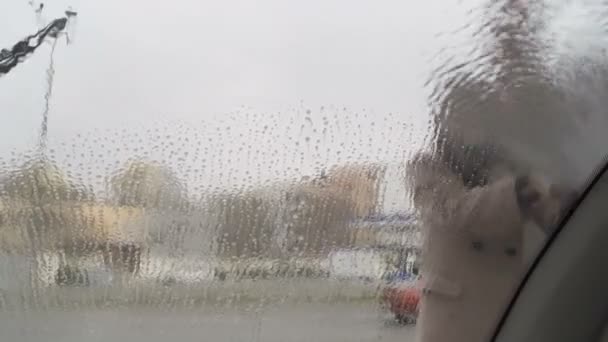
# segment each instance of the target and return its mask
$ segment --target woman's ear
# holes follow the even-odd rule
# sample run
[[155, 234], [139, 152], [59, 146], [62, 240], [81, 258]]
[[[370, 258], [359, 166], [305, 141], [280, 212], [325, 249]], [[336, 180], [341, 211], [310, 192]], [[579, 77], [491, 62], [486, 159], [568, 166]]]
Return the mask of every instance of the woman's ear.
[[552, 234], [568, 211], [578, 198], [578, 193], [572, 188], [562, 184], [553, 184], [549, 186], [539, 178], [526, 175], [515, 178], [515, 188], [516, 198], [524, 220], [529, 220], [535, 223], [548, 235]]
[[529, 174], [515, 178], [515, 189], [516, 199], [524, 221], [532, 221], [542, 229], [546, 234], [550, 234], [558, 223], [562, 213], [562, 190], [557, 187], [553, 187], [553, 194], [551, 189], [552, 187], [547, 185], [540, 177], [534, 177]]
[[514, 187], [517, 203], [522, 213], [522, 216], [526, 219], [532, 218], [534, 215], [534, 210], [539, 206], [539, 202], [541, 201], [543, 192], [538, 183], [528, 175], [524, 175], [516, 177]]

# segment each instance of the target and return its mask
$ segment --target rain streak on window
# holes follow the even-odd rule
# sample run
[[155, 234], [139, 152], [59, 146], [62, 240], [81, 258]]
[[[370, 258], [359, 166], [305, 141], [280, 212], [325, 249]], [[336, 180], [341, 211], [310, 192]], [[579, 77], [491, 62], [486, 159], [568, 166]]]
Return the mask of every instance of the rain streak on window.
[[19, 0], [0, 5], [0, 17], [6, 29], [0, 33], [0, 324], [3, 338], [12, 341], [238, 341], [487, 341], [525, 271], [604, 157], [608, 63], [606, 58], [605, 5], [515, 0], [435, 0], [422, 3], [329, 1], [286, 2], [276, 0], [248, 1], [83, 2]]

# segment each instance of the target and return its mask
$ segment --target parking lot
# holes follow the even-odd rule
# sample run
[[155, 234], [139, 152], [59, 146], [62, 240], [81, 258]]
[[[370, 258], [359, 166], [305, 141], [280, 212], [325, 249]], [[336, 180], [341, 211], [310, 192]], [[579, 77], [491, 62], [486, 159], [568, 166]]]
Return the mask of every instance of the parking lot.
[[274, 305], [261, 308], [254, 305], [241, 306], [237, 305], [220, 308], [201, 308], [184, 310], [178, 307], [158, 309], [105, 308], [90, 308], [63, 310], [58, 309], [12, 312], [4, 311], [0, 313], [0, 328], [5, 341], [86, 342], [103, 341], [140, 341], [144, 342], [177, 341], [181, 342], [194, 341], [255, 341], [276, 342], [303, 341], [406, 341], [413, 341], [415, 326], [402, 326], [392, 321], [372, 303], [344, 303], [342, 304], [297, 304]]

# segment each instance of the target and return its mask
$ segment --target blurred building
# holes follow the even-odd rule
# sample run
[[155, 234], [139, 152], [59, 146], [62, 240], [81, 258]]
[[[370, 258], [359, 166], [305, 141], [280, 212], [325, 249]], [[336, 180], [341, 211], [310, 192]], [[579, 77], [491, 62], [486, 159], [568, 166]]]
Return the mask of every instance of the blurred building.
[[357, 218], [368, 216], [378, 209], [380, 184], [383, 179], [383, 170], [380, 166], [354, 164], [337, 167], [315, 178], [298, 183], [282, 189], [274, 234], [275, 240], [274, 249], [284, 254], [325, 255], [333, 249], [340, 248], [347, 248], [352, 245], [354, 236], [348, 227], [350, 221]]
[[353, 237], [348, 225], [352, 220], [373, 214], [378, 208], [380, 186], [384, 171], [382, 167], [375, 165], [352, 164], [338, 167], [316, 177], [297, 182], [284, 182], [240, 192], [220, 194], [211, 196], [205, 205], [210, 228], [215, 232], [216, 237], [214, 250], [220, 257], [269, 257], [326, 255], [331, 249], [351, 246]]
[[102, 253], [108, 265], [119, 268], [126, 265], [133, 272], [138, 262], [140, 250], [145, 245], [146, 229], [143, 210], [139, 208], [75, 201], [59, 201], [36, 205], [29, 202], [13, 198], [0, 198], [0, 250], [6, 253], [26, 255], [39, 251], [63, 253], [71, 257], [84, 256], [93, 253]]

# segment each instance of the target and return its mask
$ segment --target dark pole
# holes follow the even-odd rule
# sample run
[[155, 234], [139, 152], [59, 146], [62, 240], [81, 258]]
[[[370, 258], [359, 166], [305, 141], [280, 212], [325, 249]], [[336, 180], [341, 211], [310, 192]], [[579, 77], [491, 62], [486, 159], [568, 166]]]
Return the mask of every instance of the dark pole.
[[66, 11], [66, 17], [59, 18], [54, 20], [36, 33], [25, 38], [16, 43], [9, 49], [4, 49], [0, 50], [0, 77], [12, 71], [18, 64], [23, 62], [29, 55], [33, 54], [38, 47], [44, 42], [46, 38], [53, 38], [49, 69], [47, 71], [47, 81], [48, 85], [45, 97], [45, 104], [40, 134], [39, 149], [40, 157], [43, 157], [46, 146], [48, 131], [48, 125], [49, 103], [52, 92], [52, 86], [54, 74], [54, 64], [53, 55], [59, 34], [66, 29], [69, 17], [76, 16], [76, 12], [70, 11]]
[[68, 18], [64, 17], [62, 18], [56, 19], [36, 33], [25, 38], [14, 44], [12, 48], [0, 50], [0, 77], [7, 74], [26, 58], [26, 57], [34, 52], [44, 41], [47, 37], [56, 38], [60, 32], [64, 30], [67, 24]]

